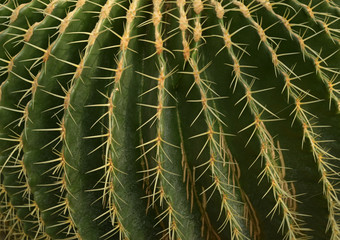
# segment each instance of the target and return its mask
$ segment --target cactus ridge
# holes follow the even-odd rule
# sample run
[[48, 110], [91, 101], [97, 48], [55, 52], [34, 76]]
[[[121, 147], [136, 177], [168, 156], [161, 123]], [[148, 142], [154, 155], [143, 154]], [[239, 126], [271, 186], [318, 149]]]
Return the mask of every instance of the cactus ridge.
[[340, 118], [339, 64], [340, 60], [340, 6], [336, 0], [297, 0], [278, 1], [268, 0], [192, 1], [138, 0], [34, 0], [30, 1], [0, 0], [0, 233], [6, 234], [6, 239], [283, 239], [339, 239], [339, 194]]

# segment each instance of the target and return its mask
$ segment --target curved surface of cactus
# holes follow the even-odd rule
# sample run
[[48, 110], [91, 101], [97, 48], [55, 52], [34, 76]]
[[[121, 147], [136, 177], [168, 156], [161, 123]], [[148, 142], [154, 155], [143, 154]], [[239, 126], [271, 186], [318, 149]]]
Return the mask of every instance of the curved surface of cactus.
[[339, 196], [340, 170], [340, 2], [336, 0], [172, 0], [0, 0], [0, 232], [8, 239], [128, 239], [132, 240], [177, 239], [185, 240], [214, 239], [244, 240], [249, 239], [292, 240], [299, 239], [340, 240], [340, 203]]

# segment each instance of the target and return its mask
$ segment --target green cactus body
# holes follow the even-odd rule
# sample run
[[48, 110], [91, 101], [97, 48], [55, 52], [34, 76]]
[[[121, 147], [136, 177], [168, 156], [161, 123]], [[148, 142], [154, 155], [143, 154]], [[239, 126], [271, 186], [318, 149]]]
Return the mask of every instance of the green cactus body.
[[40, 0], [34, 1], [0, 0], [0, 233], [8, 239], [128, 239], [132, 240], [175, 239], [189, 240], [210, 239], [286, 239], [340, 239], [339, 161], [340, 155], [340, 3], [334, 0], [300, 0], [275, 1], [269, 0], [192, 1], [136, 0]]

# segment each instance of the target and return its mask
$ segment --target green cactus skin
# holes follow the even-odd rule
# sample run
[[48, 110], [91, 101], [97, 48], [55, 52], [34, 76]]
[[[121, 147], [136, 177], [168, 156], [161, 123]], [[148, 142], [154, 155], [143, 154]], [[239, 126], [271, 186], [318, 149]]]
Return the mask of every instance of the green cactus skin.
[[31, 0], [0, 0], [0, 233], [7, 239], [128, 239], [132, 240], [177, 239], [185, 240], [214, 239], [336, 240], [340, 239], [340, 202], [339, 198], [340, 170], [340, 3], [336, 0], [228, 0], [224, 1], [210, 0], [173, 1], [155, 0]]

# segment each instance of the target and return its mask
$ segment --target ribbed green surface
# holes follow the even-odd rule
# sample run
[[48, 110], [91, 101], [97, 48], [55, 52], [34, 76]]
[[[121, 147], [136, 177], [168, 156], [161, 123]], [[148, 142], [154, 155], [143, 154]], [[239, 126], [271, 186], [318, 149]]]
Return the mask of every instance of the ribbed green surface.
[[0, 231], [10, 239], [128, 239], [132, 240], [177, 239], [185, 240], [214, 239], [340, 240], [339, 160], [340, 156], [340, 3], [333, 0], [272, 1], [268, 0], [189, 1], [135, 0], [88, 0], [68, 1], [64, 0], [26, 1], [7, 0], [0, 3]]

